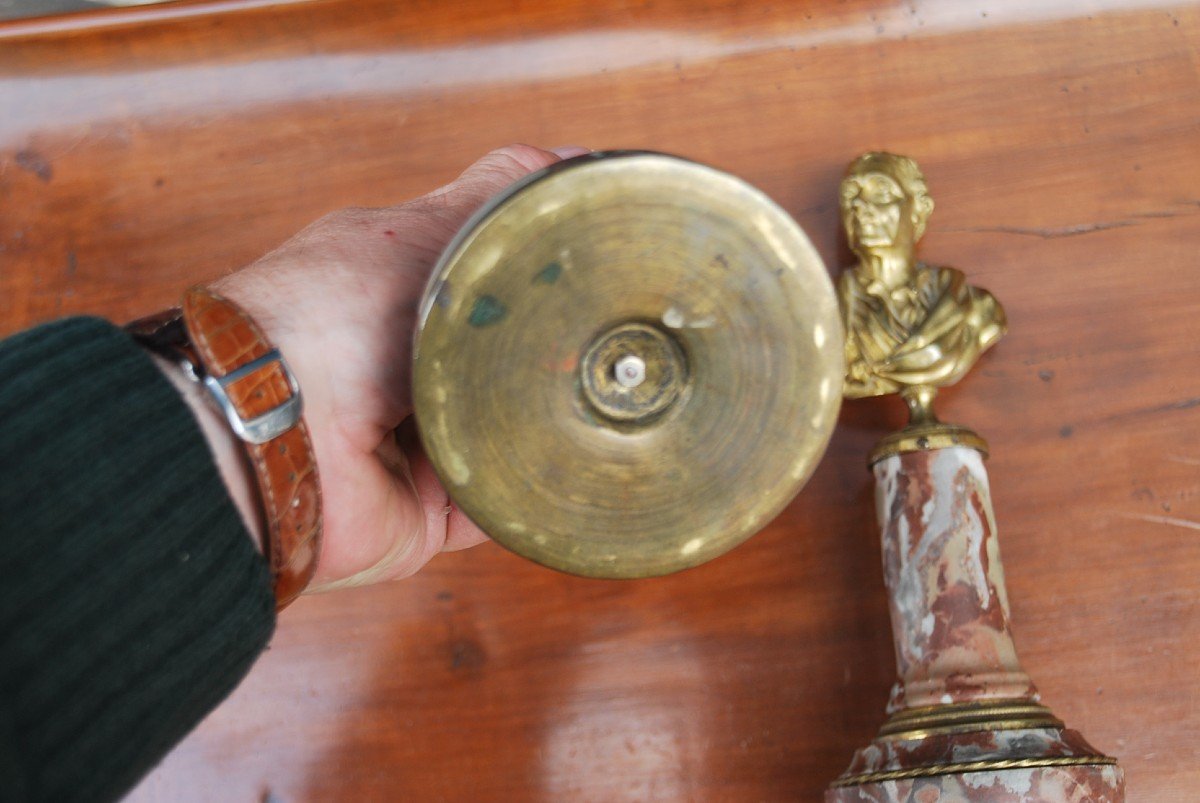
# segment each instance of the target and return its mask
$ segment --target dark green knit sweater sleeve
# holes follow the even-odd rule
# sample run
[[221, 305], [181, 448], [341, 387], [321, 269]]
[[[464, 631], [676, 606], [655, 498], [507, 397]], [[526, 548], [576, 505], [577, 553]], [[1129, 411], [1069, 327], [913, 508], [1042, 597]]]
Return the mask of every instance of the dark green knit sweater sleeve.
[[208, 446], [186, 403], [140, 348], [122, 331], [100, 319], [72, 318], [37, 328], [0, 341], [0, 801], [111, 801], [125, 792], [236, 686], [267, 642], [275, 624], [266, 562], [257, 554], [223, 485]]

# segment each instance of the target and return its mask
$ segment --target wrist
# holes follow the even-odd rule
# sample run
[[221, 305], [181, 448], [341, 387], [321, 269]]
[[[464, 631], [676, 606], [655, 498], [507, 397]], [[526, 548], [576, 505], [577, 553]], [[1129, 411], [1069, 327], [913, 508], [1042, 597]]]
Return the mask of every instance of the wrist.
[[257, 550], [262, 554], [264, 529], [255, 480], [240, 441], [235, 437], [224, 419], [204, 397], [202, 386], [186, 377], [182, 369], [161, 356], [151, 353], [151, 359], [176, 389], [190, 409], [208, 444], [216, 466], [229, 495], [240, 515], [247, 531]]
[[[228, 487], [252, 535], [257, 533], [271, 570], [278, 611], [298, 597], [313, 577], [321, 546], [321, 492], [311, 440], [301, 413], [302, 400], [298, 383], [281, 354], [243, 309], [207, 289], [196, 287], [185, 293], [182, 306], [128, 324], [126, 329], [152, 352], [166, 358], [169, 380], [195, 382], [197, 387], [179, 387], [208, 439]], [[240, 469], [249, 464], [254, 483], [241, 481]], [[229, 450], [230, 441], [246, 455], [243, 462]], [[179, 373], [169, 372], [172, 361], [182, 369]]]

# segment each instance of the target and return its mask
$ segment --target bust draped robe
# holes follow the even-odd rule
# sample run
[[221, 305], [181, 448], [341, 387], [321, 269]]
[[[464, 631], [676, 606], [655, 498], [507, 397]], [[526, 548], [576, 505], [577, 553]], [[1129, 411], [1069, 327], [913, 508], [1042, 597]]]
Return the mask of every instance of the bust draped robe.
[[840, 279], [843, 320], [846, 326], [847, 374], [844, 391], [847, 399], [901, 392], [906, 387], [921, 386], [941, 387], [955, 383], [1006, 330], [1005, 312], [988, 291], [968, 285], [961, 270], [917, 264], [914, 282], [891, 291], [876, 281], [864, 280], [860, 267], [844, 271]]

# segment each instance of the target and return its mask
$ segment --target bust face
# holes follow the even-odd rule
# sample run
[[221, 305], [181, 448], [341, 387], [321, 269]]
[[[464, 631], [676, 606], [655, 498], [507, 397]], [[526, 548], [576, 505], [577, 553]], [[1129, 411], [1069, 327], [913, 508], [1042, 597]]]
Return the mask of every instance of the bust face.
[[910, 246], [914, 241], [912, 201], [895, 178], [881, 171], [848, 175], [841, 184], [841, 205], [843, 221], [851, 247], [854, 251]]

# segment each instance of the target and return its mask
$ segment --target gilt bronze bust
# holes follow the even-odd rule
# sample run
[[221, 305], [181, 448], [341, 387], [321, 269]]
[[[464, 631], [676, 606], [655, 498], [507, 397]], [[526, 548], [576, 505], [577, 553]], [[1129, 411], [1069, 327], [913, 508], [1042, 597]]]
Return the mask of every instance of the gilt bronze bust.
[[858, 258], [858, 265], [841, 273], [839, 296], [846, 333], [845, 350], [847, 369], [843, 393], [848, 399], [899, 393], [910, 409], [910, 434], [919, 429], [927, 436], [946, 435], [953, 430], [970, 441], [970, 431], [939, 424], [930, 406], [938, 388], [956, 383], [1006, 331], [1005, 311], [988, 291], [967, 284], [963, 273], [955, 268], [930, 266], [917, 260], [914, 251], [934, 206], [921, 171], [911, 158], [873, 151], [862, 155], [851, 164], [840, 187], [840, 207], [849, 245]]

